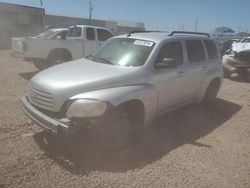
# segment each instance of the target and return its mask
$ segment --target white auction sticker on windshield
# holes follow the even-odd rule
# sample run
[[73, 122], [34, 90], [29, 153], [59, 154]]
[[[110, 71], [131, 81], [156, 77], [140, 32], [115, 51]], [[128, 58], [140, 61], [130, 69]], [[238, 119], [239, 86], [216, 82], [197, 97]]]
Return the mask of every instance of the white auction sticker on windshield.
[[140, 45], [145, 46], [152, 47], [153, 43], [154, 42], [140, 40], [135, 40], [134, 43], [136, 45]]

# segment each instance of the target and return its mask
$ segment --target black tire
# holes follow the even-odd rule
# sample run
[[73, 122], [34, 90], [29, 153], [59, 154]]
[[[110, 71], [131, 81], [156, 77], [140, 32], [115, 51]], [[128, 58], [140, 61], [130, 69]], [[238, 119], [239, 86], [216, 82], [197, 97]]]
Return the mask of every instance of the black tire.
[[36, 61], [33, 61], [34, 66], [39, 70], [43, 70], [47, 68], [48, 66], [48, 62], [44, 61], [34, 60]]
[[128, 109], [123, 107], [120, 107], [114, 111], [110, 113], [111, 115], [107, 117], [102, 121], [96, 125], [95, 126], [91, 131], [91, 136], [94, 141], [94, 143], [106, 150], [120, 150], [129, 147], [135, 140], [136, 136], [138, 132], [139, 122], [134, 119], [132, 114], [131, 113]]
[[207, 88], [203, 101], [204, 104], [207, 105], [213, 104], [217, 96], [219, 90], [220, 82], [217, 80], [213, 80], [209, 85]]
[[230, 78], [231, 74], [232, 73], [228, 70], [224, 68], [223, 70], [224, 74], [224, 78]]
[[51, 52], [48, 57], [47, 59], [48, 63], [48, 66], [52, 66], [66, 62], [72, 60], [72, 58], [70, 52], [69, 52], [65, 50], [57, 50], [52, 52]]
[[247, 80], [248, 76], [248, 70], [245, 68], [241, 68], [237, 70], [237, 72], [240, 76], [241, 79], [246, 80]]

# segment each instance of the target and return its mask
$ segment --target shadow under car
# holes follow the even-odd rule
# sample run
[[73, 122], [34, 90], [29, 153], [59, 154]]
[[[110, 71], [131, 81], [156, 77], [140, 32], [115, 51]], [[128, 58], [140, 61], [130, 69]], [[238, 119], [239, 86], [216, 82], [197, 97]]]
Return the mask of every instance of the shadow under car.
[[195, 146], [209, 148], [213, 147], [212, 145], [208, 145], [197, 142], [198, 139], [207, 135], [220, 126], [240, 110], [240, 106], [231, 102], [218, 98], [214, 105], [208, 107], [201, 104], [193, 104], [166, 114], [160, 117], [147, 128], [142, 128], [138, 139], [133, 144], [128, 147], [118, 151], [108, 151], [95, 144], [94, 139], [89, 138], [86, 135], [81, 138], [71, 139], [64, 139], [55, 137], [44, 131], [35, 134], [34, 139], [40, 148], [44, 151], [46, 156], [70, 172], [76, 174], [86, 174], [90, 171], [96, 170], [114, 172], [124, 172], [128, 170], [132, 170], [137, 168], [141, 168], [161, 158], [166, 155], [171, 151], [185, 144], [191, 144]]

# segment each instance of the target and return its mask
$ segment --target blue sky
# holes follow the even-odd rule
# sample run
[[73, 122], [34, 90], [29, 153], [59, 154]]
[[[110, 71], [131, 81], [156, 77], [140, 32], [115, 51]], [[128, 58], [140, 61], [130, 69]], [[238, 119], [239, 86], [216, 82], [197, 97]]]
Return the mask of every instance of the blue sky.
[[[99, 18], [110, 19], [127, 20], [144, 22], [147, 30], [167, 30], [165, 31], [178, 30], [184, 26], [184, 30], [194, 30], [196, 19], [198, 19], [198, 31], [208, 32], [219, 26], [226, 26], [231, 28], [237, 32], [239, 31], [246, 31], [250, 32], [250, 0], [170, 0], [125, 0], [121, 1], [115, 0], [92, 0], [94, 8], [93, 13], [93, 17]], [[89, 0], [43, 0], [43, 8], [45, 8], [46, 12], [78, 16], [88, 17], [89, 12], [88, 5]], [[40, 7], [40, 0], [0, 0], [0, 2], [14, 3], [19, 4]]]

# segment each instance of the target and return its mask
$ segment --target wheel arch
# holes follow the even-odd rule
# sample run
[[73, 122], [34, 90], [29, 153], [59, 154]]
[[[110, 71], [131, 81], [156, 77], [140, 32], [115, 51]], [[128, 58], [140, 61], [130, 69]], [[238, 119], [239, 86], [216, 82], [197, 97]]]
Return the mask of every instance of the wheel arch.
[[129, 113], [134, 117], [132, 118], [138, 121], [138, 122], [143, 123], [145, 118], [145, 106], [143, 102], [141, 100], [137, 99], [130, 99], [132, 100], [128, 100], [121, 103], [115, 108], [117, 109], [121, 109], [121, 108], [126, 110], [130, 112]]
[[84, 93], [77, 95], [71, 97], [70, 99], [73, 100], [81, 98], [93, 99], [98, 100], [105, 101], [109, 102], [112, 106], [116, 108], [126, 106], [131, 106], [135, 105], [137, 108], [141, 110], [142, 115], [144, 118], [144, 124], [147, 124], [153, 121], [156, 115], [157, 107], [157, 93], [155, 89], [152, 85], [148, 84], [145, 84], [141, 85], [125, 86], [121, 87], [111, 88]]
[[212, 85], [213, 83], [218, 84], [218, 90], [219, 90], [222, 84], [222, 82], [223, 78], [220, 76], [216, 76], [214, 77], [206, 80], [206, 82], [202, 85], [199, 95], [198, 93], [197, 101], [199, 102], [203, 101], [204, 97], [206, 94], [207, 89], [211, 83]]
[[47, 58], [45, 59], [49, 60], [51, 56], [52, 57], [54, 55], [59, 55], [66, 54], [66, 58], [67, 57], [70, 59], [68, 60], [72, 60], [72, 54], [68, 49], [64, 48], [57, 48], [50, 50], [50, 52], [48, 54]]

